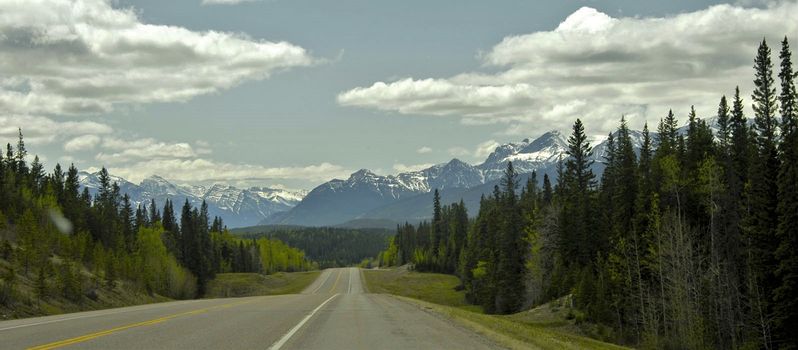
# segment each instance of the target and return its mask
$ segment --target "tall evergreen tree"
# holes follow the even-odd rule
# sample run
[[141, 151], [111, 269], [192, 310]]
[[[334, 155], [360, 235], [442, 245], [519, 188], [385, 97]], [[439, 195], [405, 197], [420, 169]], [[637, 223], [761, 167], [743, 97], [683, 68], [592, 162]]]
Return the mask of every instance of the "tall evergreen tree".
[[156, 205], [154, 197], [153, 199], [152, 197], [149, 209], [150, 210], [149, 215], [149, 219], [150, 223], [154, 224], [157, 222], [161, 221], [161, 215]]
[[778, 343], [783, 344], [782, 348], [798, 348], [798, 333], [794, 330], [798, 329], [798, 126], [798, 111], [796, 107], [798, 97], [795, 86], [795, 76], [791, 61], [791, 53], [786, 36], [782, 42], [782, 48], [780, 53], [781, 65], [779, 76], [781, 81], [780, 110], [782, 120], [781, 125], [781, 141], [780, 145], [781, 161], [777, 180], [778, 196], [778, 220], [777, 233], [779, 245], [775, 255], [779, 262], [776, 274], [779, 279], [778, 286], [774, 292], [774, 297], [776, 317], [774, 339]]
[[544, 174], [543, 183], [543, 190], [542, 195], [543, 205], [547, 205], [551, 204], [553, 197], [553, 192], [551, 182], [549, 177], [548, 174]]
[[122, 205], [120, 209], [120, 213], [122, 230], [122, 236], [124, 240], [125, 246], [128, 252], [134, 252], [135, 235], [136, 231], [135, 230], [134, 214], [129, 196], [126, 192], [122, 198]]
[[526, 246], [523, 233], [523, 219], [516, 191], [518, 184], [517, 175], [513, 167], [512, 162], [508, 162], [502, 183], [504, 189], [499, 200], [502, 224], [499, 233], [499, 247], [497, 267], [497, 277], [498, 281], [495, 301], [496, 305], [495, 311], [504, 314], [516, 312], [522, 306], [525, 287], [524, 283], [525, 271], [525, 258]]
[[777, 122], [775, 116], [777, 109], [775, 86], [772, 74], [771, 52], [764, 39], [759, 47], [755, 61], [755, 89], [752, 96], [755, 117], [754, 124], [756, 152], [750, 168], [750, 188], [748, 196], [750, 204], [750, 214], [747, 219], [746, 235], [748, 246], [750, 270], [749, 292], [755, 315], [755, 326], [761, 336], [762, 346], [772, 347], [773, 292], [777, 285], [775, 274], [777, 263], [774, 253], [779, 244], [776, 232], [778, 220], [777, 210], [778, 200], [778, 190], [774, 174], [778, 174], [779, 168], [776, 133]]
[[27, 155], [27, 151], [25, 145], [23, 135], [20, 127], [18, 130], [18, 141], [16, 149], [16, 153], [14, 154], [14, 158], [16, 162], [15, 167], [19, 179], [24, 178], [27, 174], [27, 167], [25, 159]]
[[573, 126], [573, 131], [568, 140], [568, 158], [565, 163], [565, 171], [562, 178], [564, 202], [561, 214], [563, 218], [560, 233], [559, 243], [563, 253], [562, 257], [567, 265], [574, 263], [581, 267], [589, 265], [596, 254], [604, 245], [593, 232], [592, 191], [595, 185], [595, 176], [590, 168], [593, 162], [591, 158], [592, 148], [589, 143], [581, 120], [577, 119]]

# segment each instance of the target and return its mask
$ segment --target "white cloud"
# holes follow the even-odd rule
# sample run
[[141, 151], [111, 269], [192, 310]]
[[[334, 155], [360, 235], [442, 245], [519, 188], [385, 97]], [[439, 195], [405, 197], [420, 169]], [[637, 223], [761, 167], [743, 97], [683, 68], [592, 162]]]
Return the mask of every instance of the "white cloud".
[[124, 163], [146, 159], [178, 159], [195, 158], [199, 155], [190, 144], [183, 142], [170, 143], [157, 141], [151, 138], [132, 140], [126, 140], [118, 138], [108, 137], [103, 140], [102, 147], [106, 150], [113, 151], [110, 153], [100, 153], [96, 155], [95, 159], [106, 164], [115, 164]]
[[430, 167], [434, 165], [435, 164], [430, 163], [416, 164], [406, 165], [401, 163], [397, 163], [393, 165], [393, 169], [397, 172], [401, 173], [406, 172], [412, 172], [422, 170]]
[[48, 144], [63, 139], [86, 135], [102, 135], [109, 134], [114, 131], [109, 125], [92, 121], [57, 121], [46, 117], [14, 114], [9, 115], [0, 115], [0, 140], [10, 142], [17, 139], [18, 135], [18, 128], [22, 129], [23, 134], [25, 141], [33, 144], [40, 145]]
[[96, 145], [100, 143], [101, 139], [98, 135], [83, 135], [74, 138], [68, 141], [64, 145], [64, 150], [68, 152], [73, 152], [80, 151], [89, 150], [93, 149]]
[[467, 149], [463, 147], [452, 147], [448, 149], [448, 153], [452, 156], [456, 157], [471, 156], [472, 152]]
[[261, 1], [259, 0], [203, 0], [202, 3], [204, 5], [234, 5], [243, 3], [248, 2], [252, 2]]
[[492, 153], [500, 144], [494, 140], [489, 140], [478, 144], [474, 153], [474, 156], [481, 159], [486, 157]]
[[430, 147], [426, 146], [423, 146], [419, 148], [415, 151], [419, 154], [425, 154], [430, 153], [434, 150]]
[[409, 114], [458, 117], [468, 124], [506, 123], [508, 133], [529, 135], [552, 129], [566, 130], [576, 118], [581, 118], [592, 132], [603, 134], [615, 128], [621, 115], [625, 115], [634, 127], [642, 127], [643, 121], [655, 122], [671, 108], [685, 116], [690, 105], [695, 105], [700, 115], [712, 115], [722, 94], [730, 94], [738, 84], [745, 94], [750, 93], [753, 79], [752, 65], [757, 45], [766, 36], [777, 60], [779, 41], [785, 36], [798, 40], [798, 1], [770, 2], [765, 8], [746, 8], [735, 5], [717, 5], [699, 11], [658, 18], [616, 18], [587, 7], [579, 9], [565, 19], [556, 29], [507, 37], [480, 57], [490, 72], [468, 72], [443, 79], [405, 78], [390, 82], [376, 82], [370, 86], [353, 88], [338, 95], [338, 104]]
[[251, 39], [242, 34], [225, 33], [216, 31], [198, 32], [175, 26], [146, 24], [142, 22], [133, 9], [113, 8], [110, 0], [30, 0], [26, 1], [0, 1], [0, 78], [0, 112], [23, 114], [79, 114], [111, 111], [115, 105], [179, 101], [229, 88], [248, 80], [264, 79], [274, 72], [294, 67], [312, 65], [314, 61], [303, 48], [286, 42], [274, 42]]
[[108, 166], [108, 172], [134, 182], [138, 182], [151, 175], [155, 174], [180, 181], [194, 182], [203, 181], [221, 181], [225, 182], [240, 181], [262, 181], [278, 179], [301, 180], [320, 182], [329, 180], [333, 178], [347, 178], [350, 172], [342, 167], [325, 162], [316, 165], [280, 167], [269, 167], [247, 164], [237, 164], [213, 161], [208, 159], [196, 158], [192, 159], [154, 159], [118, 166]]

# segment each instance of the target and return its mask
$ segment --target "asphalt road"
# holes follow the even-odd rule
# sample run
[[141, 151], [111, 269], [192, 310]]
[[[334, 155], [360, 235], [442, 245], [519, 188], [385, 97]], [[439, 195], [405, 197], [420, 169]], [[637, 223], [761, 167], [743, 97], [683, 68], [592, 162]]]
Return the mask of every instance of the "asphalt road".
[[412, 305], [387, 295], [365, 293], [359, 268], [327, 269], [301, 294], [290, 295], [181, 301], [0, 322], [0, 349], [204, 349], [489, 349], [497, 347], [475, 334], [451, 324]]

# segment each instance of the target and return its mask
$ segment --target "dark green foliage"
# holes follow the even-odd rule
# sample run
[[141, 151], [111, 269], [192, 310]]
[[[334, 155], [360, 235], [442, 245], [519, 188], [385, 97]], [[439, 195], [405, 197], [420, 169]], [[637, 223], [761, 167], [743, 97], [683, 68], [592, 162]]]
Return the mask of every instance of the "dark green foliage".
[[593, 202], [595, 198], [595, 176], [590, 168], [592, 164], [590, 157], [592, 153], [592, 149], [587, 140], [584, 127], [581, 121], [577, 119], [573, 126], [573, 131], [568, 140], [568, 158], [565, 163], [565, 171], [560, 179], [562, 195], [561, 223], [559, 237], [559, 246], [562, 253], [563, 262], [565, 266], [575, 265], [580, 270], [596, 257], [597, 253], [605, 249], [607, 242], [601, 236], [593, 234], [596, 217]]
[[[517, 311], [524, 303], [527, 248], [525, 229], [536, 225], [535, 218], [524, 216], [524, 210], [534, 211], [537, 206], [538, 196], [535, 181], [530, 180], [520, 196], [516, 193], [518, 188], [517, 177], [511, 162], [508, 166], [501, 188], [495, 187], [493, 196], [481, 200], [480, 212], [473, 223], [469, 224], [466, 208], [463, 202], [442, 206], [436, 192], [433, 205], [433, 223], [422, 222], [415, 226], [408, 224], [400, 225], [387, 250], [381, 253], [379, 261], [384, 265], [398, 265], [410, 263], [416, 270], [440, 272], [459, 275], [469, 301], [482, 306], [487, 313], [511, 313]], [[551, 196], [550, 183], [547, 190]]]
[[778, 279], [778, 286], [774, 292], [774, 307], [775, 317], [774, 342], [783, 344], [783, 348], [798, 348], [798, 315], [798, 264], [798, 214], [798, 111], [796, 107], [798, 97], [795, 86], [795, 76], [791, 61], [791, 54], [786, 36], [782, 43], [782, 49], [780, 53], [781, 65], [779, 76], [781, 80], [780, 110], [781, 116], [781, 130], [780, 157], [781, 161], [777, 179], [778, 197], [778, 224], [776, 233], [780, 242], [775, 254], [778, 264], [776, 275]]
[[[4, 270], [9, 271], [0, 286], [0, 297], [6, 305], [15, 302], [15, 274], [23, 274], [34, 282], [33, 293], [39, 298], [63, 298], [79, 303], [97, 295], [95, 290], [102, 283], [112, 289], [121, 282], [147, 292], [178, 298], [189, 298], [201, 295], [208, 280], [213, 279], [217, 272], [254, 272], [301, 271], [316, 267], [301, 251], [276, 240], [241, 240], [230, 235], [218, 219], [214, 228], [225, 232], [211, 232], [207, 206], [204, 202], [199, 208], [192, 208], [186, 201], [180, 226], [177, 222], [171, 201], [166, 201], [162, 215], [152, 201], [149, 208], [140, 204], [135, 210], [129, 196], [123, 193], [104, 167], [99, 174], [100, 185], [93, 199], [86, 188], [80, 191], [78, 171], [72, 164], [65, 174], [58, 164], [51, 174], [46, 174], [36, 156], [30, 166], [25, 162], [26, 150], [21, 129], [15, 152], [8, 144], [8, 154], [0, 159], [0, 257]], [[238, 247], [233, 254], [223, 255], [225, 245]], [[62, 215], [68, 223], [53, 219]]]
[[776, 232], [778, 221], [777, 207], [778, 203], [778, 190], [775, 176], [779, 171], [779, 162], [777, 146], [776, 94], [769, 48], [764, 40], [759, 47], [755, 61], [755, 89], [752, 97], [755, 116], [754, 121], [755, 149], [749, 169], [749, 178], [750, 184], [748, 188], [749, 214], [746, 219], [745, 228], [745, 239], [748, 246], [748, 258], [751, 271], [748, 277], [751, 298], [755, 317], [761, 321], [756, 324], [763, 343], [769, 346], [772, 342], [773, 292], [777, 285], [775, 273], [778, 264], [774, 254], [779, 244]]
[[[364, 259], [370, 257], [376, 257], [388, 244], [391, 234], [388, 230], [380, 229], [360, 229], [320, 227], [262, 226], [258, 226], [250, 228], [232, 229], [232, 233], [248, 239], [264, 237], [281, 241], [304, 252], [310, 259], [318, 263], [321, 268], [348, 266], [360, 263]], [[429, 238], [428, 233], [425, 239]]]

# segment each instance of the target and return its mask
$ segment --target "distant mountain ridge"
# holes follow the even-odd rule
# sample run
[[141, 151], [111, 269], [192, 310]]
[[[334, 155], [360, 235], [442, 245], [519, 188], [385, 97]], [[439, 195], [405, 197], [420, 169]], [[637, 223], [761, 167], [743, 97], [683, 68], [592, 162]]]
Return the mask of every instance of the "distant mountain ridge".
[[[320, 226], [344, 225], [348, 222], [380, 222], [382, 227], [387, 222], [415, 221], [428, 218], [431, 212], [431, 192], [438, 188], [445, 203], [463, 200], [472, 214], [477, 210], [480, 196], [491, 193], [493, 187], [501, 178], [508, 162], [512, 161], [516, 171], [520, 173], [523, 181], [534, 171], [538, 174], [537, 181], [542, 181], [543, 175], [547, 174], [555, 181], [557, 163], [567, 158], [567, 139], [558, 131], [549, 131], [537, 138], [498, 145], [482, 164], [472, 165], [456, 159], [421, 170], [384, 176], [375, 174], [365, 168], [354, 173], [346, 180], [335, 179], [314, 188], [302, 201], [289, 211], [266, 219], [261, 224]], [[593, 171], [600, 176], [604, 167], [603, 161], [607, 147], [606, 140], [594, 146], [593, 161]], [[643, 132], [629, 131], [636, 150], [642, 145]]]
[[[501, 178], [508, 162], [512, 161], [521, 181], [525, 181], [533, 171], [538, 173], [537, 182], [542, 182], [544, 174], [548, 174], [552, 181], [556, 181], [558, 161], [567, 159], [567, 139], [558, 131], [549, 131], [536, 138], [498, 145], [481, 164], [472, 165], [455, 158], [446, 163], [437, 164], [425, 169], [385, 176], [376, 174], [367, 169], [361, 169], [353, 173], [346, 179], [334, 179], [320, 185], [309, 191], [300, 190], [296, 191], [259, 187], [240, 189], [229, 185], [217, 184], [210, 186], [176, 185], [159, 176], [150, 176], [137, 185], [117, 176], [111, 178], [119, 184], [122, 193], [128, 193], [135, 204], [155, 200], [160, 208], [168, 197], [179, 206], [187, 199], [194, 207], [206, 199], [211, 215], [221, 216], [229, 227], [240, 227], [258, 225], [339, 226], [356, 226], [371, 225], [386, 227], [393, 223], [412, 222], [430, 218], [433, 189], [439, 189], [444, 204], [463, 200], [470, 213], [476, 213], [481, 195], [488, 195]], [[605, 167], [604, 162], [608, 145], [606, 139], [592, 146], [593, 172], [600, 177]], [[96, 174], [81, 172], [80, 183], [92, 192], [100, 185]], [[630, 137], [637, 153], [642, 146], [643, 132], [630, 129]], [[713, 133], [717, 133], [716, 118], [707, 118]], [[687, 126], [682, 126], [676, 131], [683, 136], [687, 131]], [[658, 134], [651, 132], [652, 143]]]
[[[128, 193], [134, 205], [143, 204], [149, 206], [152, 199], [161, 210], [167, 198], [174, 202], [178, 216], [180, 207], [187, 199], [192, 206], [199, 206], [204, 199], [208, 205], [210, 216], [220, 216], [228, 227], [237, 227], [252, 226], [277, 213], [289, 210], [301, 201], [308, 192], [301, 190], [290, 190], [262, 187], [252, 187], [245, 189], [240, 189], [230, 185], [216, 184], [209, 187], [194, 185], [177, 185], [157, 175], [150, 176], [137, 184], [112, 175], [110, 179], [119, 185], [121, 193]], [[98, 173], [90, 173], [82, 171], [79, 175], [79, 180], [82, 187], [88, 188], [91, 195], [95, 194], [100, 185]]]

